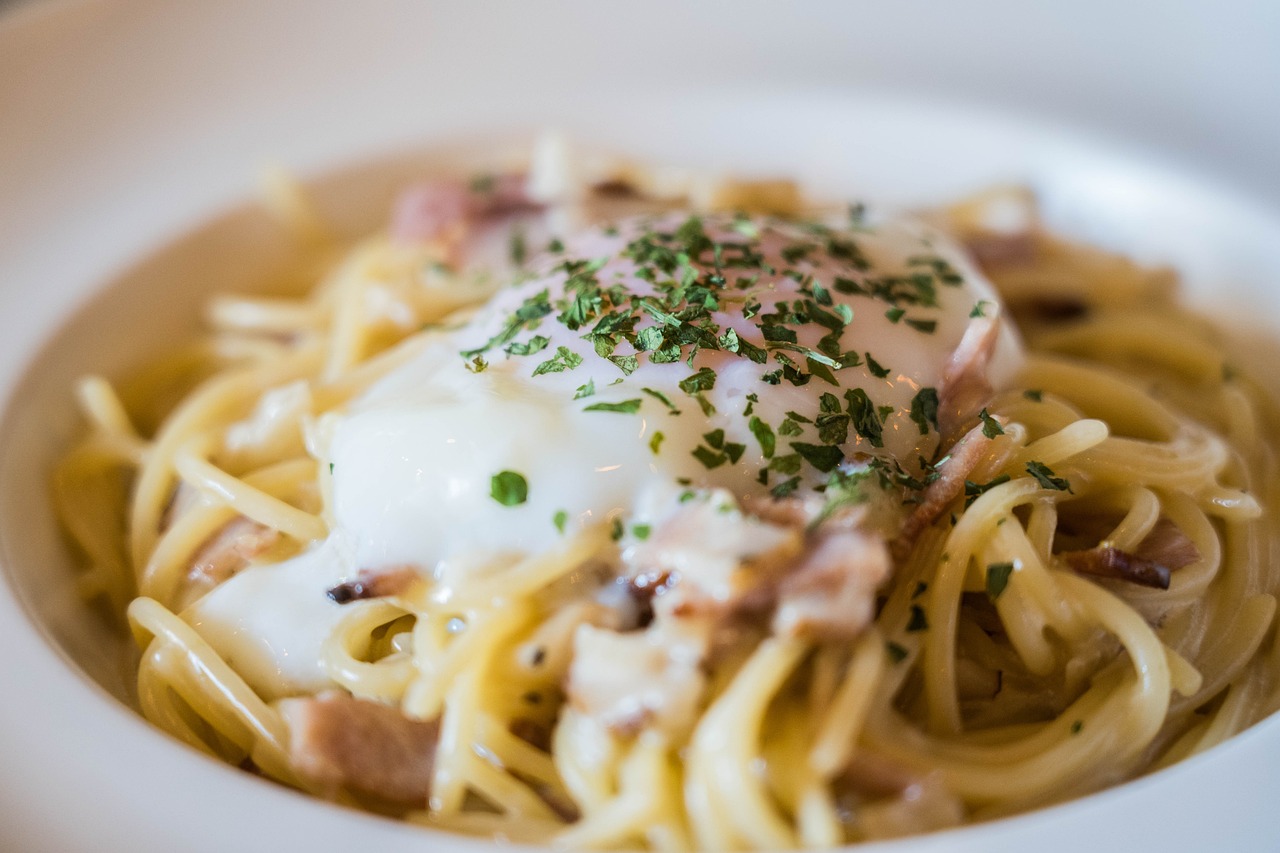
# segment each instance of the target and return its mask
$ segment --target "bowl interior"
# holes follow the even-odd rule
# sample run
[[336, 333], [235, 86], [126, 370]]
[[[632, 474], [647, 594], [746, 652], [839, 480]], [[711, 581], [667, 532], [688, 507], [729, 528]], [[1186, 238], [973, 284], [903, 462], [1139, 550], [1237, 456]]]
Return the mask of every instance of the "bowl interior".
[[[1144, 261], [1170, 263], [1183, 272], [1188, 300], [1232, 323], [1234, 345], [1255, 362], [1280, 359], [1280, 221], [1274, 213], [1166, 166], [1064, 133], [995, 117], [871, 100], [833, 110], [829, 102], [799, 102], [753, 107], [766, 127], [805, 125], [805, 139], [765, 138], [726, 155], [725, 131], [711, 133], [705, 121], [683, 128], [675, 124], [660, 142], [621, 145], [626, 139], [645, 139], [638, 129], [618, 125], [597, 144], [672, 163], [681, 149], [691, 152], [687, 162], [716, 170], [795, 175], [815, 192], [904, 206], [938, 201], [994, 182], [1020, 180], [1037, 188], [1050, 224], [1065, 233], [1128, 251]], [[121, 702], [130, 702], [131, 676], [129, 641], [81, 603], [74, 592], [75, 565], [50, 509], [48, 484], [51, 468], [80, 428], [70, 389], [76, 378], [90, 372], [118, 378], [185, 339], [198, 325], [202, 303], [215, 291], [258, 290], [279, 279], [300, 252], [260, 206], [248, 202], [185, 234], [156, 234], [156, 252], [113, 276], [87, 299], [64, 307], [62, 321], [20, 371], [0, 419], [0, 541], [4, 573], [32, 621], [70, 666]], [[322, 210], [342, 231], [353, 235], [378, 227], [397, 188], [426, 174], [479, 169], [518, 155], [528, 141], [527, 133], [468, 140], [381, 158], [307, 182]]]

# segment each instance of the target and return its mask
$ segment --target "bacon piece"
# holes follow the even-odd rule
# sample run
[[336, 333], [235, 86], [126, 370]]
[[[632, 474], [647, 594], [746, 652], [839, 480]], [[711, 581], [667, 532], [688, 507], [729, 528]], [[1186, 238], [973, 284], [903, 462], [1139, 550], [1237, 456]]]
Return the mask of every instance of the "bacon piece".
[[356, 580], [344, 582], [327, 590], [326, 595], [337, 604], [346, 604], [352, 601], [397, 595], [408, 589], [413, 583], [422, 577], [413, 566], [398, 566], [393, 568], [378, 570], [361, 569]]
[[681, 504], [656, 525], [648, 539], [636, 545], [627, 557], [632, 577], [666, 578], [661, 591], [652, 601], [655, 611], [681, 616], [724, 615], [767, 607], [771, 601], [761, 593], [792, 567], [804, 548], [803, 530], [769, 523], [740, 512], [727, 495], [714, 494]]
[[1177, 525], [1167, 519], [1161, 519], [1133, 552], [1105, 545], [1090, 549], [1059, 552], [1058, 556], [1074, 571], [1082, 574], [1119, 580], [1158, 589], [1168, 589], [1172, 572], [1198, 560], [1200, 555], [1195, 545]]
[[891, 565], [888, 551], [882, 539], [854, 530], [837, 530], [819, 534], [793, 572], [785, 577], [778, 586], [778, 604], [773, 616], [772, 627], [775, 634], [829, 640], [849, 640], [860, 634], [874, 616], [876, 591], [890, 574]]
[[1082, 574], [1125, 581], [1152, 588], [1167, 589], [1171, 579], [1171, 573], [1169, 568], [1117, 548], [1107, 546], [1087, 550], [1061, 552], [1058, 556], [1063, 559], [1072, 570]]
[[397, 241], [408, 243], [445, 239], [460, 239], [468, 226], [478, 220], [541, 208], [528, 194], [526, 176], [521, 173], [509, 173], [490, 176], [468, 183], [455, 179], [429, 181], [405, 190], [395, 202], [390, 232]]
[[964, 493], [966, 480], [990, 449], [992, 440], [983, 435], [982, 426], [975, 426], [951, 448], [948, 458], [937, 466], [938, 477], [926, 487], [921, 496], [921, 501], [904, 523], [898, 535], [891, 545], [891, 550], [895, 558], [901, 561], [906, 559], [920, 534], [940, 516], [950, 504]]
[[1135, 555], [1142, 559], [1150, 560], [1175, 571], [1199, 560], [1202, 556], [1195, 544], [1176, 523], [1166, 518], [1161, 518], [1135, 550]]
[[696, 636], [678, 637], [655, 628], [625, 634], [584, 624], [577, 629], [574, 640], [574, 656], [568, 675], [566, 690], [571, 706], [580, 713], [595, 718], [610, 730], [622, 734], [632, 734], [650, 725], [674, 734], [687, 732], [695, 720], [705, 678], [700, 667], [707, 644]]
[[188, 573], [188, 579], [193, 586], [202, 590], [209, 589], [224, 582], [244, 568], [248, 562], [274, 545], [279, 539], [279, 532], [242, 516], [238, 516], [227, 523], [205, 540], [196, 553]]
[[981, 316], [971, 320], [960, 342], [945, 368], [939, 396], [938, 421], [944, 446], [970, 427], [983, 407], [989, 403], [995, 392], [988, 375], [988, 368], [999, 338], [1000, 317]]
[[412, 720], [395, 708], [372, 701], [358, 699], [338, 691], [329, 691], [316, 697], [287, 699], [278, 703], [289, 729], [289, 758], [294, 772], [332, 798], [342, 788], [397, 804], [424, 805], [429, 792], [439, 729], [438, 722]]

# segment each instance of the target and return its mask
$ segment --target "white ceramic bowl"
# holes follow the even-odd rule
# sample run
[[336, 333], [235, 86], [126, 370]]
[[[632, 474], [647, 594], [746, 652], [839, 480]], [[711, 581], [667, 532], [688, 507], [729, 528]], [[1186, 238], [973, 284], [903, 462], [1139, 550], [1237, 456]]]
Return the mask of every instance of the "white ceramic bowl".
[[[472, 161], [498, 137], [518, 143], [532, 128], [552, 124], [583, 140], [645, 157], [714, 169], [793, 174], [824, 195], [853, 195], [896, 204], [937, 201], [999, 180], [1028, 180], [1041, 192], [1050, 221], [1065, 231], [1183, 269], [1192, 299], [1234, 322], [1241, 346], [1270, 348], [1280, 329], [1280, 219], [1271, 207], [1280, 196], [1274, 174], [1258, 175], [1259, 203], [1198, 176], [1177, 144], [1120, 145], [1011, 112], [956, 105], [955, 78], [979, 93], [997, 79], [985, 54], [946, 53], [946, 33], [959, 31], [976, 48], [974, 22], [955, 12], [918, 37], [900, 16], [880, 23], [889, 47], [867, 37], [849, 7], [815, 3], [799, 23], [754, 5], [732, 26], [730, 7], [597, 7], [577, 4], [536, 13], [522, 5], [381, 4], [372, 15], [364, 4], [168, 4], [139, 2], [30, 8], [0, 30], [0, 511], [0, 848], [30, 850], [492, 849], [489, 843], [433, 834], [313, 801], [200, 757], [155, 731], [129, 710], [124, 648], [72, 595], [73, 567], [51, 518], [46, 487], [50, 465], [76, 428], [69, 383], [84, 371], [116, 373], [182, 338], [204, 296], [216, 289], [249, 287], [288, 259], [261, 213], [246, 204], [260, 164], [273, 159], [313, 176], [322, 204], [349, 229], [375, 226], [394, 187], [425, 169]], [[1280, 843], [1280, 816], [1271, 803], [1280, 778], [1280, 719], [1271, 719], [1209, 754], [1100, 795], [1006, 821], [906, 842], [893, 849], [985, 851], [1227, 847], [1274, 850]], [[1011, 7], [984, 2], [963, 13], [1043, 39], [1054, 16], [1002, 17]], [[1038, 68], [1012, 90], [1044, 86], [1070, 113], [1062, 73]], [[1228, 166], [1208, 155], [1201, 170], [1230, 179], [1248, 174], [1249, 148]], [[1089, 77], [1087, 56], [1074, 58], [1081, 80], [1107, 104], [1106, 81]], [[812, 53], [844, 45], [863, 53], [815, 67]], [[868, 87], [878, 68], [916, 95]], [[1216, 102], [1196, 109], [1240, 126], [1247, 120]], [[1159, 51], [1140, 50], [1131, 63], [1164, 61]], [[1009, 47], [1004, 32], [989, 36], [986, 51]], [[1280, 143], [1280, 126], [1262, 128], [1262, 139]], [[1168, 93], [1153, 77], [1148, 88], [1157, 102]], [[850, 74], [844, 86], [829, 78], [832, 67]], [[737, 74], [723, 74], [724, 60], [737, 56]], [[1168, 128], [1183, 118], [1156, 110]], [[845, 35], [818, 26], [834, 17]], [[897, 54], [913, 43], [914, 66]]]

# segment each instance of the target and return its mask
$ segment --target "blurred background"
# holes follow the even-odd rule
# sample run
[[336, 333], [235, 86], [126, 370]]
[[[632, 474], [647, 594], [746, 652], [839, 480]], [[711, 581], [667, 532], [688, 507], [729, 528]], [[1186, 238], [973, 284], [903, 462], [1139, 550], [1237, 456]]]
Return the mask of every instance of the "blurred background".
[[[1083, 128], [1184, 161], [1280, 203], [1280, 170], [1274, 166], [1280, 131], [1280, 4], [1270, 0], [1095, 0], [1029, 3], [1012, 0], [772, 3], [759, 0], [725, 0], [598, 3], [438, 0], [361, 0], [366, 15], [440, 20], [436, 32], [408, 26], [384, 44], [358, 43], [326, 26], [323, 5], [296, 0], [224, 0], [196, 5], [155, 0], [0, 0], [0, 24], [21, 19], [36, 32], [60, 17], [77, 19], [30, 49], [41, 53], [94, 50], [94, 31], [138, 30], [149, 18], [166, 31], [175, 17], [206, 27], [211, 37], [198, 46], [137, 45], [149, 53], [156, 87], [184, 87], [189, 97], [205, 97], [218, 87], [209, 52], [260, 51], [271, 41], [283, 57], [302, 51], [332, 51], [334, 58], [334, 110], [358, 121], [362, 114], [351, 93], [341, 91], [343, 67], [355, 65], [427, 62], [439, 33], [470, 41], [481, 60], [462, 70], [473, 89], [521, 86], [521, 69], [538, 66], [538, 79], [631, 76], [648, 68], [656, 86], [680, 86], [681, 80], [771, 88], [865, 88], [985, 106]], [[121, 57], [101, 56], [101, 77], [82, 83], [86, 92], [99, 99], [115, 87], [140, 82], [114, 73]], [[0, 56], [0, 74], [21, 76], [34, 70], [42, 57], [12, 51]], [[264, 96], [282, 96], [299, 82], [289, 78], [286, 61], [279, 79], [262, 81]], [[254, 42], [226, 22], [257, 17], [265, 24]], [[446, 24], [462, 15], [472, 24], [461, 36]], [[17, 120], [0, 102], [0, 121]], [[93, 7], [88, 14], [68, 11], [82, 5]]]

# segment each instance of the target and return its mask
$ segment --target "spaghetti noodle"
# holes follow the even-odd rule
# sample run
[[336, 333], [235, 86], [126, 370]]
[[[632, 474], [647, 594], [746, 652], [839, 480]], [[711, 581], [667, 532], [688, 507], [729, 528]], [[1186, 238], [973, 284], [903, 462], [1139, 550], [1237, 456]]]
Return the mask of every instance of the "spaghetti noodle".
[[[446, 829], [577, 848], [735, 849], [829, 847], [985, 820], [1092, 792], [1210, 748], [1276, 708], [1273, 412], [1257, 388], [1225, 358], [1210, 326], [1174, 307], [1169, 275], [1051, 237], [1032, 222], [1004, 234], [983, 223], [995, 204], [1033, 206], [1015, 191], [975, 199], [934, 215], [941, 227], [799, 210], [795, 191], [777, 182], [657, 189], [633, 168], [571, 193], [533, 195], [518, 174], [430, 184], [403, 198], [393, 231], [336, 254], [298, 194], [279, 184], [276, 195], [331, 263], [313, 295], [297, 301], [221, 295], [210, 309], [211, 336], [120, 392], [97, 376], [77, 388], [90, 430], [56, 470], [58, 510], [87, 562], [81, 588], [126, 615], [141, 650], [137, 698], [146, 718], [193, 747], [322, 797]], [[608, 463], [649, 476], [643, 494], [620, 494]], [[148, 409], [161, 385], [183, 389], [177, 404]], [[617, 221], [566, 234], [564, 221]], [[472, 380], [485, 390], [474, 400], [456, 388]], [[1029, 352], [1010, 334], [1016, 317]]]

